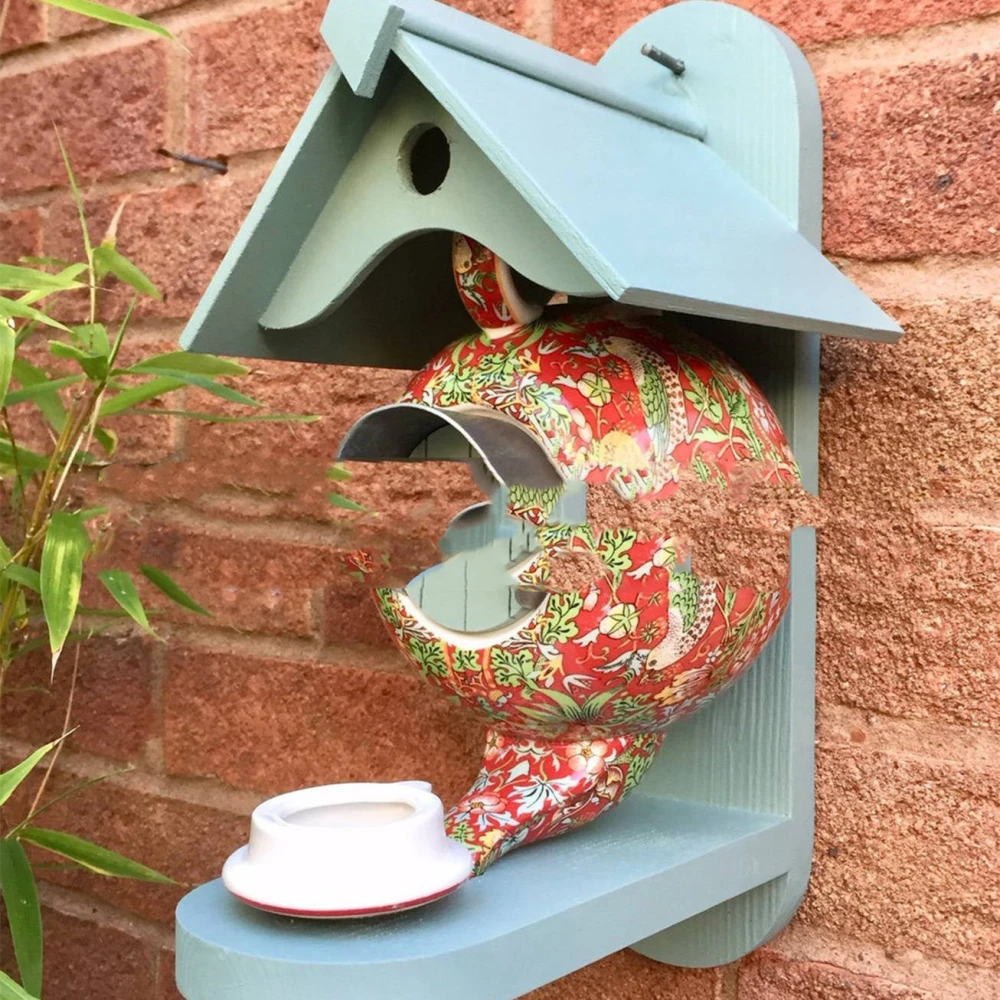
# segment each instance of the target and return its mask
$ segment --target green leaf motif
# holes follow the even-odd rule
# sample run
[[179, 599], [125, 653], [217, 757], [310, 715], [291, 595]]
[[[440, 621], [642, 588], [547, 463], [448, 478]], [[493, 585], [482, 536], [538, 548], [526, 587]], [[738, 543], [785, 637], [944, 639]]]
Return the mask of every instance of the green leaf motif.
[[31, 994], [41, 995], [43, 946], [41, 913], [34, 876], [24, 849], [16, 839], [0, 839], [0, 883], [20, 978], [24, 988]]
[[143, 630], [150, 634], [155, 634], [150, 626], [146, 612], [131, 576], [123, 570], [117, 569], [110, 569], [100, 573], [99, 578], [114, 599]]
[[4, 804], [10, 797], [13, 792], [27, 776], [39, 761], [54, 748], [59, 741], [56, 740], [42, 746], [22, 761], [9, 770], [0, 774], [0, 805]]
[[173, 602], [195, 613], [211, 618], [213, 614], [197, 602], [164, 571], [158, 568], [143, 564], [139, 568], [147, 579]]
[[44, 615], [48, 629], [53, 669], [68, 635], [77, 610], [82, 580], [83, 562], [90, 544], [89, 536], [78, 515], [58, 512], [53, 515], [44, 541], [41, 562], [41, 593]]
[[65, 832], [31, 826], [21, 828], [20, 839], [65, 858], [95, 873], [111, 877], [128, 878], [168, 885], [176, 884], [174, 880], [163, 874], [113, 851]]
[[499, 685], [507, 687], [520, 687], [532, 681], [537, 671], [536, 663], [530, 651], [526, 650], [508, 651], [501, 648], [497, 648], [492, 651], [491, 664], [495, 679]]
[[728, 435], [713, 428], [703, 427], [696, 432], [693, 440], [715, 443], [720, 443], [728, 440]]
[[583, 595], [576, 593], [567, 594], [550, 594], [544, 615], [537, 621], [537, 638], [543, 644], [550, 644], [574, 638], [579, 632], [576, 619], [583, 606]]

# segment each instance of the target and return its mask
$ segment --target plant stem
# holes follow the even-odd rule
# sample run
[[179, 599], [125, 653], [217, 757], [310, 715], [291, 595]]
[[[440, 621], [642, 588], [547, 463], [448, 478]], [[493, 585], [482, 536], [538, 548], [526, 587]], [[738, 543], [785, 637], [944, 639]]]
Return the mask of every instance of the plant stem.
[[69, 726], [72, 710], [78, 673], [80, 653], [80, 645], [76, 646], [73, 669], [60, 741], [53, 752], [41, 782], [37, 790], [29, 811], [29, 815], [35, 814], [66, 739], [70, 731]]

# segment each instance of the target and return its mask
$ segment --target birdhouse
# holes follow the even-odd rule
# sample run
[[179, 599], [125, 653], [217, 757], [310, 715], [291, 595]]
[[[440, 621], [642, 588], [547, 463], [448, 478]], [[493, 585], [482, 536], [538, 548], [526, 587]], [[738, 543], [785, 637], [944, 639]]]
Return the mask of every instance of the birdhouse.
[[220, 996], [256, 1000], [275, 995], [420, 998], [477, 995], [508, 1000], [625, 946], [676, 966], [712, 966], [732, 961], [775, 935], [795, 912], [808, 880], [812, 847], [815, 546], [811, 528], [794, 531], [788, 585], [765, 595], [698, 581], [663, 539], [621, 543], [606, 581], [559, 601], [529, 584], [545, 579], [544, 538], [586, 536], [586, 491], [609, 483], [627, 500], [667, 494], [685, 468], [725, 481], [737, 461], [817, 491], [820, 335], [895, 341], [898, 327], [819, 251], [822, 198], [822, 122], [816, 86], [806, 60], [786, 35], [736, 6], [702, 0], [678, 2], [637, 22], [592, 66], [431, 0], [332, 0], [321, 30], [335, 60], [196, 311], [181, 342], [190, 350], [263, 358], [416, 370], [404, 399], [363, 416], [343, 440], [340, 457], [378, 461], [452, 458], [473, 463], [495, 503], [462, 514], [442, 543], [446, 558], [402, 591], [380, 592], [378, 605], [400, 644], [430, 680], [484, 711], [493, 732], [480, 779], [449, 817], [449, 834], [467, 845], [484, 875], [434, 907], [368, 924], [311, 925], [271, 920], [234, 903], [215, 882], [190, 894], [178, 908], [178, 986], [188, 1000]]

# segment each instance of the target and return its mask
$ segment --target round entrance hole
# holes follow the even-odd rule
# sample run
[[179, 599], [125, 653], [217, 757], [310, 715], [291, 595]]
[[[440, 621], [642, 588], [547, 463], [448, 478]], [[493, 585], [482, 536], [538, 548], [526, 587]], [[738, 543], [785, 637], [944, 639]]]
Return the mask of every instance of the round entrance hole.
[[400, 167], [404, 177], [420, 195], [429, 195], [438, 189], [444, 181], [450, 168], [450, 149], [448, 140], [445, 134], [439, 127], [424, 123], [411, 130], [404, 141], [400, 153]]

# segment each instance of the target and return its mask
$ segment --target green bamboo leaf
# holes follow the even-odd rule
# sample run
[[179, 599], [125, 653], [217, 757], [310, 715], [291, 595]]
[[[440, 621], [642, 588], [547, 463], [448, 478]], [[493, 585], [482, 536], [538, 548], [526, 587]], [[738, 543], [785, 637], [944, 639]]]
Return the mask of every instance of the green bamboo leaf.
[[144, 383], [121, 391], [105, 400], [102, 404], [99, 411], [99, 419], [118, 414], [127, 410], [139, 404], [183, 387], [186, 382], [176, 378], [154, 378]]
[[344, 509], [357, 512], [366, 512], [366, 508], [352, 500], [336, 492], [329, 492], [328, 499], [333, 506]]
[[33, 256], [28, 255], [19, 257], [19, 261], [24, 264], [36, 266], [53, 266], [61, 268], [65, 268], [71, 266], [71, 262], [61, 258], [50, 256]]
[[52, 516], [43, 545], [40, 576], [42, 605], [49, 635], [53, 671], [77, 611], [82, 579], [83, 561], [90, 543], [88, 534], [78, 515], [58, 512]]
[[5, 405], [6, 398], [13, 367], [15, 355], [15, 332], [11, 324], [5, 320], [0, 319], [0, 406]]
[[251, 370], [239, 363], [209, 355], [186, 351], [174, 351], [144, 359], [130, 367], [128, 371], [138, 373], [148, 370], [158, 370], [167, 369], [211, 376], [236, 375], [245, 375]]
[[94, 430], [94, 435], [104, 450], [107, 456], [111, 457], [117, 449], [118, 443], [118, 435], [113, 431], [97, 426]]
[[166, 416], [177, 416], [212, 423], [285, 422], [298, 422], [311, 423], [322, 419], [321, 415], [304, 414], [273, 413], [238, 415], [230, 415], [174, 409], [138, 409], [133, 412], [140, 414]]
[[2, 572], [3, 577], [31, 590], [40, 594], [40, 575], [38, 571], [31, 568], [11, 563], [4, 568]]
[[105, 356], [95, 355], [75, 346], [60, 341], [50, 340], [49, 345], [50, 353], [54, 356], [74, 361], [80, 366], [88, 377], [95, 381], [101, 381], [108, 373], [108, 362]]
[[5, 973], [0, 970], [0, 1000], [39, 1000], [39, 998], [30, 994]]
[[92, 259], [92, 246], [82, 198], [68, 154], [57, 127], [55, 128], [56, 136], [71, 192], [74, 204], [77, 210], [85, 252], [85, 258], [89, 263]]
[[162, 299], [162, 295], [150, 279], [130, 260], [108, 243], [102, 243], [94, 250], [93, 255], [98, 281], [110, 273], [139, 292], [157, 299]]
[[10, 797], [13, 792], [41, 759], [47, 754], [58, 744], [59, 740], [55, 740], [42, 746], [22, 761], [9, 770], [0, 774], [0, 805], [4, 804]]
[[209, 617], [213, 617], [212, 613], [199, 604], [170, 577], [165, 571], [142, 563], [140, 570], [147, 579], [170, 599], [179, 605], [198, 614]]
[[[34, 400], [35, 404], [42, 413], [46, 420], [56, 433], [61, 433], [65, 422], [66, 414], [65, 406], [59, 394], [44, 394]], [[41, 369], [20, 358], [15, 357], [11, 375], [24, 387], [41, 384], [49, 381], [47, 374]]]
[[15, 450], [10, 441], [4, 438], [0, 438], [0, 465], [12, 468], [19, 467], [23, 472], [32, 473], [42, 471], [48, 466], [48, 457], [19, 445], [16, 449], [16, 462], [15, 458]]
[[335, 464], [326, 471], [326, 477], [332, 481], [346, 481], [354, 477], [351, 471], [338, 464]]
[[43, 0], [48, 4], [91, 18], [115, 25], [148, 31], [172, 40], [174, 36], [168, 29], [158, 24], [92, 0]]
[[28, 825], [20, 831], [20, 839], [65, 858], [95, 873], [113, 877], [136, 879], [168, 885], [177, 884], [171, 878], [113, 851], [68, 833]]
[[155, 375], [159, 377], [172, 378], [205, 390], [228, 401], [250, 406], [261, 407], [261, 403], [225, 385], [215, 382], [212, 378], [195, 373], [173, 368], [169, 368], [149, 365], [142, 370], [146, 373]]
[[91, 354], [104, 357], [108, 356], [110, 352], [110, 343], [106, 326], [100, 323], [76, 325], [72, 327], [74, 338], [83, 349]]
[[42, 311], [20, 301], [0, 296], [0, 320], [13, 317], [31, 320], [66, 332], [70, 332], [68, 327], [48, 316]]
[[77, 375], [47, 380], [9, 392], [7, 396], [6, 405], [11, 406], [27, 401], [34, 401], [44, 394], [56, 392], [61, 389], [82, 381], [85, 376]]
[[11, 291], [36, 291], [47, 292], [73, 289], [84, 287], [78, 282], [63, 275], [50, 273], [32, 268], [0, 263], [0, 289]]
[[99, 578], [116, 602], [148, 633], [155, 634], [150, 626], [146, 612], [134, 583], [128, 572], [118, 569], [110, 569], [100, 573]]
[[30, 994], [41, 995], [43, 946], [41, 913], [34, 876], [24, 849], [18, 841], [13, 839], [0, 839], [0, 883], [18, 969], [23, 986]]

